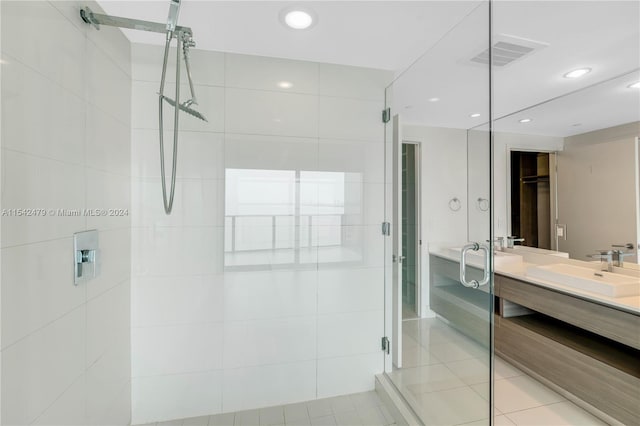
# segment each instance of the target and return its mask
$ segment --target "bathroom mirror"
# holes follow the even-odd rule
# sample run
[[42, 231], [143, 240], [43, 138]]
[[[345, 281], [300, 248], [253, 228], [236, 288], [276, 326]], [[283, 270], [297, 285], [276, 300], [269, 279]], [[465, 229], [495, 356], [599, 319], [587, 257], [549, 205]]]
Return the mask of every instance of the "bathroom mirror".
[[[623, 259], [628, 266], [637, 268], [640, 225], [639, 175], [640, 97], [640, 28], [638, 24], [639, 5], [635, 2], [614, 1], [607, 2], [494, 2], [494, 52], [493, 147], [494, 233], [496, 237], [513, 235], [525, 238], [523, 245], [568, 253], [569, 258], [581, 260], [598, 260], [590, 257], [600, 250], [620, 249], [630, 254]], [[487, 197], [489, 188], [480, 188], [470, 180], [467, 194], [469, 223], [489, 213], [482, 212], [482, 200]], [[483, 144], [482, 133], [488, 129], [487, 123], [480, 122], [469, 131], [467, 155], [470, 170], [487, 160], [474, 154], [477, 144]]]
[[496, 195], [505, 197], [507, 234], [526, 238], [522, 245], [555, 250], [569, 254], [570, 258], [586, 260], [600, 250], [622, 250], [629, 254], [623, 259], [627, 263], [637, 263], [637, 244], [640, 240], [639, 225], [640, 220], [638, 166], [639, 162], [638, 137], [640, 133], [640, 91], [632, 86], [640, 80], [640, 71], [636, 69], [549, 101], [501, 118], [493, 124], [496, 131], [496, 151], [503, 150], [499, 155], [505, 163], [506, 180], [503, 188], [496, 187]]

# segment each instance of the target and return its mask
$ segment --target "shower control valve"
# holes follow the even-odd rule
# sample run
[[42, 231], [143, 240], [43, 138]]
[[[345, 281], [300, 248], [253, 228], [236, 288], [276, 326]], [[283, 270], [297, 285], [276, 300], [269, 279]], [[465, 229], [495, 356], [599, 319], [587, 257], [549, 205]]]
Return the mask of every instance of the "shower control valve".
[[94, 230], [90, 231], [80, 232], [74, 234], [74, 284], [76, 285], [89, 280], [97, 276], [98, 238], [98, 232]]

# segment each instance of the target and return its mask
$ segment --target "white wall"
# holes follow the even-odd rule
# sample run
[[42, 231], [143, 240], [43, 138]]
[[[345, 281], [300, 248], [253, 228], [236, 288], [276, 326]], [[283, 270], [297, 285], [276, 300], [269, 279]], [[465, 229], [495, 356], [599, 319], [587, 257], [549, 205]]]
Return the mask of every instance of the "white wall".
[[[559, 239], [559, 250], [569, 253], [571, 258], [587, 260], [586, 255], [595, 253], [601, 249], [610, 249], [612, 244], [637, 243], [637, 222], [638, 218], [636, 194], [637, 154], [637, 137], [640, 133], [640, 122], [573, 136], [565, 139], [565, 150], [558, 155], [558, 222], [567, 225], [567, 240]], [[635, 256], [625, 259], [637, 263]]]
[[[421, 143], [421, 233], [422, 237], [421, 264], [421, 298], [423, 316], [430, 316], [429, 303], [429, 248], [440, 244], [463, 243], [467, 241], [467, 213], [468, 209], [467, 192], [467, 131], [463, 129], [454, 129], [409, 125], [404, 125], [403, 130], [403, 140]], [[458, 198], [461, 203], [460, 211], [452, 211], [449, 207], [449, 201], [453, 198]]]
[[471, 130], [468, 133], [467, 159], [468, 171], [468, 183], [467, 188], [469, 201], [468, 212], [468, 240], [476, 242], [484, 242], [490, 239], [491, 210], [489, 207], [489, 201], [491, 197], [491, 165], [490, 161], [491, 155], [490, 145], [491, 143], [489, 131]]
[[[157, 135], [157, 94], [162, 52], [157, 46], [133, 45], [133, 244], [132, 279], [133, 421], [139, 423], [247, 409], [373, 389], [374, 375], [383, 369], [383, 355], [379, 347], [383, 329], [383, 238], [379, 232], [383, 216], [383, 126], [380, 120], [385, 87], [391, 77], [387, 72], [315, 63], [193, 50], [192, 65], [201, 109], [210, 121], [206, 125], [182, 114], [176, 201], [171, 217], [162, 212]], [[224, 254], [225, 241], [231, 238], [230, 220], [225, 221], [225, 169], [252, 169], [300, 172], [298, 187], [307, 201], [300, 211], [292, 201], [280, 201], [280, 188], [296, 188], [295, 178], [265, 186], [263, 200], [255, 208], [269, 210], [269, 199], [303, 222], [304, 210], [319, 214], [329, 209], [327, 196], [344, 197], [344, 222], [340, 224], [325, 217], [320, 227], [314, 229], [314, 246], [298, 249], [299, 265], [281, 259], [295, 256], [293, 250], [263, 250]], [[237, 233], [256, 246], [265, 242], [257, 236], [271, 233], [270, 223], [263, 225], [257, 222], [238, 225]], [[297, 231], [293, 219], [277, 240], [286, 244]], [[338, 235], [342, 242], [333, 247], [321, 246]], [[292, 82], [292, 88], [280, 88], [277, 82]], [[340, 175], [319, 175], [308, 172], [336, 172]]]
[[[129, 314], [130, 286], [130, 221], [128, 217], [90, 217], [20, 216], [2, 215], [2, 298], [2, 425], [36, 424], [128, 424], [130, 417], [130, 337]], [[107, 28], [97, 32], [80, 21], [77, 7], [70, 2], [18, 2], [2, 1], [0, 7], [2, 18], [2, 209], [37, 209], [130, 208], [130, 71], [129, 44], [121, 32]], [[89, 229], [99, 230], [102, 271], [97, 279], [78, 286], [73, 285], [73, 233]], [[99, 10], [96, 4], [88, 3], [95, 10]]]

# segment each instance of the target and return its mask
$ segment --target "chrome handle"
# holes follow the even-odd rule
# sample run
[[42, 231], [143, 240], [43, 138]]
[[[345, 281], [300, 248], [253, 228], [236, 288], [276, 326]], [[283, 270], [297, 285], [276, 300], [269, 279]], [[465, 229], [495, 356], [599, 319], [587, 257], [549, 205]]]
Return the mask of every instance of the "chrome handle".
[[[466, 245], [461, 249], [460, 268], [460, 281], [464, 287], [477, 288], [487, 284], [490, 279], [490, 255], [488, 247], [483, 246], [476, 242]], [[466, 279], [466, 255], [469, 250], [477, 251], [481, 250], [485, 252], [484, 261], [485, 261], [484, 265], [483, 278], [481, 281], [474, 280], [468, 281]]]
[[630, 250], [634, 249], [634, 245], [631, 243], [628, 243], [624, 244], [616, 244], [612, 245], [612, 247], [621, 248], [632, 249]]
[[396, 255], [392, 255], [392, 262], [395, 263], [397, 262], [398, 263], [402, 264], [406, 258], [405, 256], [399, 255], [401, 256]]

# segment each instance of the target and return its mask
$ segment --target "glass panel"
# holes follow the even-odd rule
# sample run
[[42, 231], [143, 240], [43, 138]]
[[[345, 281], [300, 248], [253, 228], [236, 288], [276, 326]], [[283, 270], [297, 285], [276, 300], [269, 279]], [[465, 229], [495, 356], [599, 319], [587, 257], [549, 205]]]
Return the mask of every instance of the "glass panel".
[[[501, 313], [495, 329], [495, 350], [503, 359], [514, 362], [571, 394], [580, 395], [585, 407], [604, 422], [577, 408], [568, 409], [562, 417], [570, 424], [637, 424], [640, 417], [640, 396], [637, 377], [629, 382], [633, 390], [610, 379], [628, 368], [637, 368], [640, 337], [637, 327], [630, 336], [621, 331], [634, 329], [627, 321], [616, 326], [614, 332], [602, 326], [619, 317], [637, 320], [639, 312], [638, 294], [640, 271], [637, 261], [638, 232], [640, 221], [638, 143], [640, 132], [640, 89], [632, 87], [640, 81], [640, 3], [623, 1], [573, 1], [569, 2], [494, 2], [494, 23], [495, 35], [517, 34], [539, 45], [534, 52], [518, 63], [501, 70], [494, 86], [494, 189], [496, 235], [518, 235], [518, 245], [505, 251], [521, 255], [528, 267], [511, 271], [509, 275], [526, 282], [538, 292], [539, 304], [523, 298], [519, 301], [527, 311]], [[501, 381], [496, 384], [496, 407], [502, 411], [514, 410], [504, 389], [515, 382]], [[615, 292], [613, 282], [633, 282], [634, 295]], [[541, 424], [553, 422], [539, 406], [527, 410]], [[498, 293], [497, 306], [514, 307], [514, 295]], [[601, 315], [597, 320], [591, 311], [579, 313], [583, 306], [597, 307]], [[547, 299], [554, 299], [554, 309], [546, 309]], [[577, 357], [582, 357], [581, 368], [574, 368]], [[602, 364], [613, 367], [603, 376]], [[557, 343], [553, 356], [548, 356], [549, 348]], [[517, 346], [507, 336], [517, 336]], [[496, 263], [496, 278], [502, 271]], [[524, 326], [532, 334], [522, 332]]]
[[[387, 171], [386, 214], [392, 225], [392, 237], [387, 239], [385, 250], [389, 259], [385, 266], [387, 305], [386, 331], [391, 340], [391, 349], [385, 368], [386, 374], [425, 425], [456, 424], [490, 424], [493, 298], [491, 260], [493, 256], [491, 220], [492, 198], [491, 194], [490, 69], [489, 65], [490, 7], [488, 2], [470, 4], [461, 2], [457, 24], [396, 79], [386, 92], [387, 107], [392, 111], [385, 130]], [[461, 249], [471, 243], [466, 263], [461, 265]], [[460, 268], [464, 268], [467, 287], [461, 281]]]

